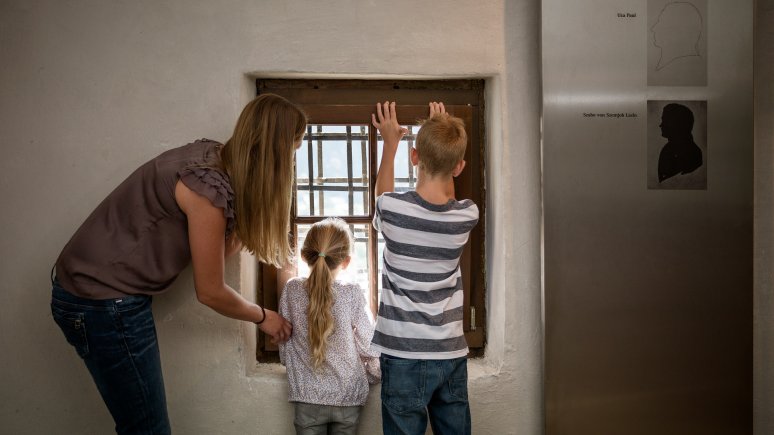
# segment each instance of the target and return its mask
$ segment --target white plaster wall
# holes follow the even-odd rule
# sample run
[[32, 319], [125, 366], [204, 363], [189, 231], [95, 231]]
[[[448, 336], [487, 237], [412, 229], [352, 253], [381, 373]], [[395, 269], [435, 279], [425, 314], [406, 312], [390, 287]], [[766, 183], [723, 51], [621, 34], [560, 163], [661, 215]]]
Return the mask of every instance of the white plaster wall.
[[[472, 363], [470, 386], [474, 429], [476, 434], [534, 434], [542, 431], [540, 282], [539, 73], [539, 4], [538, 0], [394, 1], [354, 0], [290, 1], [279, 0], [169, 1], [5, 0], [0, 3], [0, 128], [2, 143], [0, 196], [5, 200], [0, 220], [0, 307], [0, 432], [11, 434], [107, 434], [113, 425], [84, 367], [50, 318], [48, 273], [61, 247], [96, 204], [138, 165], [162, 151], [201, 137], [226, 140], [243, 105], [254, 95], [254, 76], [487, 77], [487, 83], [489, 344], [486, 358]], [[292, 407], [286, 403], [285, 378], [281, 367], [253, 364], [251, 327], [220, 316], [195, 302], [190, 271], [185, 272], [169, 292], [157, 298], [154, 303], [173, 430], [181, 434], [292, 433]], [[378, 433], [381, 425], [377, 387], [364, 413], [361, 433]], [[241, 279], [238, 260], [229, 264], [228, 281], [250, 296], [249, 273]]]
[[771, 288], [774, 283], [774, 267], [772, 267], [774, 242], [774, 130], [774, 0], [757, 0], [756, 6], [755, 57], [755, 226], [754, 241], [755, 256], [754, 271], [755, 296], [754, 303], [754, 322], [755, 326], [754, 343], [755, 348], [754, 363], [754, 427], [756, 435], [774, 434], [774, 293]]

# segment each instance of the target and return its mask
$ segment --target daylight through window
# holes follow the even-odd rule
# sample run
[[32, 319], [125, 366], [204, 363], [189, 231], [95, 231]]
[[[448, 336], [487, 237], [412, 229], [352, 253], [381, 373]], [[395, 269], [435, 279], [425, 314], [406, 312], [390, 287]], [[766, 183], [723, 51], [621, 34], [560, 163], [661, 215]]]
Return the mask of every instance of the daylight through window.
[[[481, 211], [480, 223], [473, 232], [461, 259], [466, 307], [464, 326], [469, 345], [473, 349], [482, 349], [484, 342], [484, 309], [483, 244], [484, 208], [482, 152], [483, 81], [388, 82], [376, 81], [296, 80], [258, 80], [258, 93], [268, 92], [280, 94], [297, 104], [308, 114], [310, 121], [301, 145], [295, 156], [296, 173], [292, 214], [291, 237], [296, 250], [296, 263], [280, 270], [261, 264], [258, 303], [275, 310], [282, 286], [291, 276], [308, 276], [308, 267], [300, 258], [300, 249], [311, 224], [327, 217], [336, 216], [348, 222], [354, 238], [352, 260], [349, 267], [340, 274], [340, 279], [356, 282], [361, 286], [372, 313], [376, 313], [379, 301], [380, 263], [384, 241], [371, 224], [374, 213], [373, 190], [378, 162], [381, 158], [382, 140], [370, 122], [377, 101], [397, 100], [399, 121], [410, 131], [400, 143], [395, 163], [396, 191], [413, 190], [416, 182], [415, 173], [409, 158], [419, 127], [416, 123], [427, 116], [427, 102], [444, 101], [449, 111], [465, 121], [469, 139], [466, 170], [455, 182], [456, 197], [473, 199]], [[258, 359], [272, 362], [276, 348], [259, 333]]]

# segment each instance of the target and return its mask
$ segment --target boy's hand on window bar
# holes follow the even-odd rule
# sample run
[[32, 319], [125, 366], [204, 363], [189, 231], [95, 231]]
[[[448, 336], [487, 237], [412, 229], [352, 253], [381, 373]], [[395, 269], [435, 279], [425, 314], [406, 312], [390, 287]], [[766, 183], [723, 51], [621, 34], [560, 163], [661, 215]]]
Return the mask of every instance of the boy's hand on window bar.
[[441, 102], [430, 102], [429, 105], [430, 109], [430, 113], [429, 117], [431, 118], [434, 116], [442, 114], [446, 114], [446, 111], [443, 103]]

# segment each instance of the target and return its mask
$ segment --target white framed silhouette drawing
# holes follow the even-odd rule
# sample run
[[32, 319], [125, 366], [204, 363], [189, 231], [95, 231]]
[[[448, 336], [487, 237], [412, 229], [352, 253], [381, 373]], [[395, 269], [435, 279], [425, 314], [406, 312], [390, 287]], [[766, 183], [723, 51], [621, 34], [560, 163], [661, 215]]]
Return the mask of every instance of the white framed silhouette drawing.
[[707, 86], [707, 57], [708, 51], [707, 0], [672, 1], [668, 0], [648, 0], [647, 54], [648, 58], [648, 68], [647, 81], [649, 86]]

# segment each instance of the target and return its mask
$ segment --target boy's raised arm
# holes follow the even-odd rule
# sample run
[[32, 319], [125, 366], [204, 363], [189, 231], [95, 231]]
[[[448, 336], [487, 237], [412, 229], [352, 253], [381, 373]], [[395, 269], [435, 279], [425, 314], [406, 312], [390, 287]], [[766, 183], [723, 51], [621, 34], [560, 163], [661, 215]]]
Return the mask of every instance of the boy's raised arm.
[[384, 143], [381, 161], [378, 169], [375, 186], [375, 196], [377, 197], [383, 193], [394, 191], [394, 160], [400, 140], [409, 131], [405, 128], [401, 127], [397, 120], [395, 106], [395, 102], [384, 101], [386, 102], [376, 104], [376, 115], [372, 114], [372, 123], [379, 131], [383, 139]]

